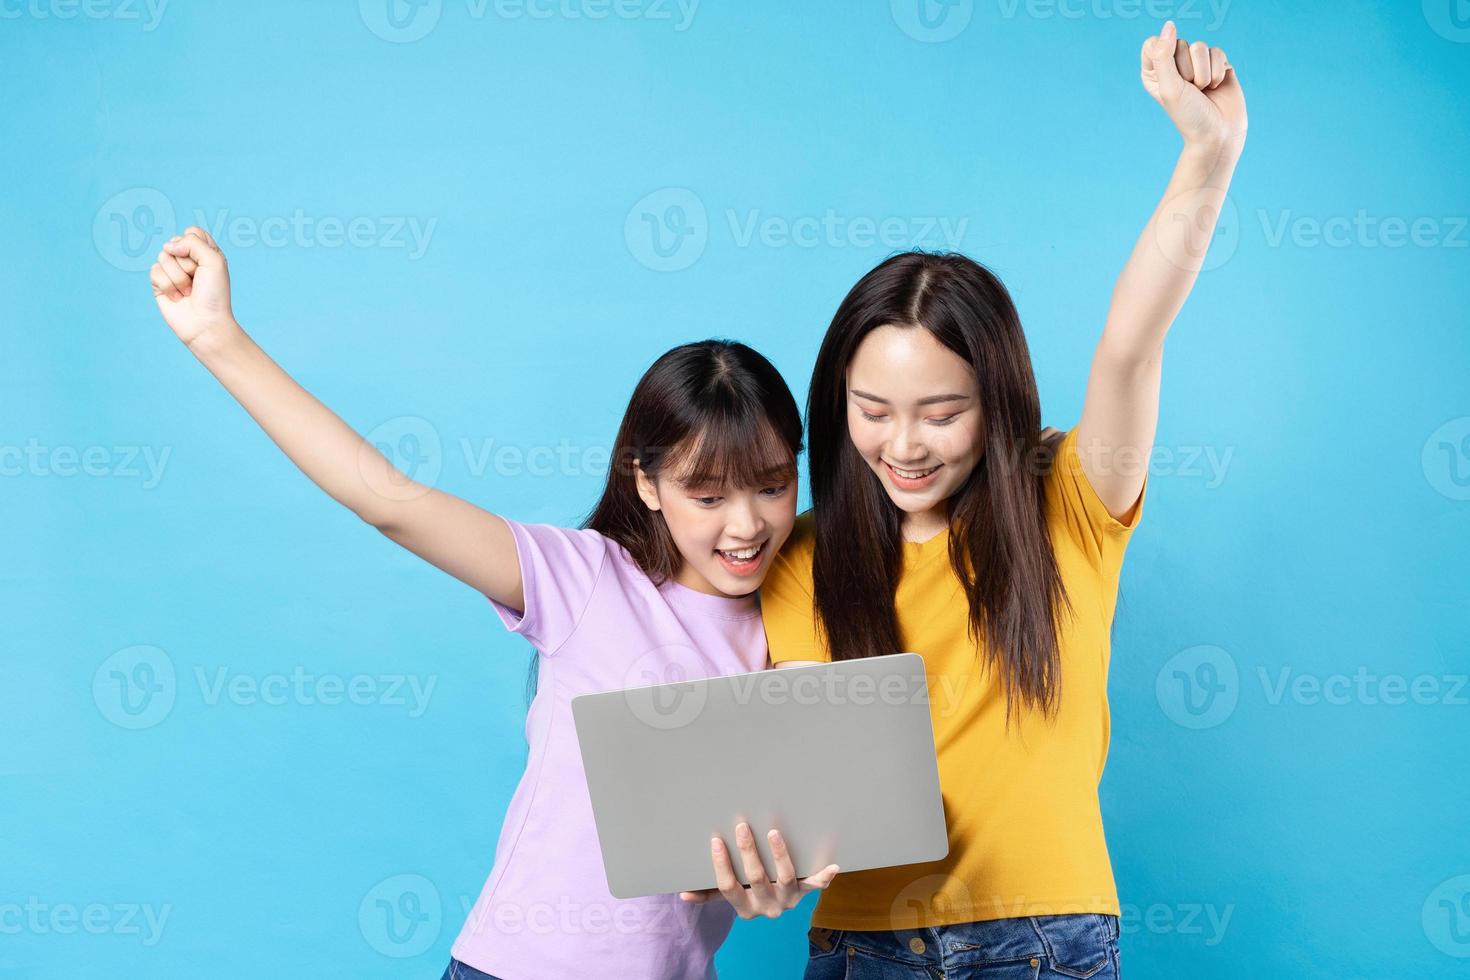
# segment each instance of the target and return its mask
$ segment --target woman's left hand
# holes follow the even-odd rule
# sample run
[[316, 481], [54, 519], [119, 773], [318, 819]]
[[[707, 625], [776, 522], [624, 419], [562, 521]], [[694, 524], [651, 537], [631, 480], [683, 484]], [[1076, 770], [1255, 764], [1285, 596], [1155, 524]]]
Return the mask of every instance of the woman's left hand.
[[1248, 125], [1247, 111], [1242, 90], [1234, 69], [1222, 48], [1209, 46], [1200, 40], [1190, 44], [1177, 37], [1177, 28], [1171, 19], [1165, 23], [1160, 35], [1151, 37], [1144, 42], [1141, 54], [1141, 77], [1144, 88], [1166, 111], [1188, 144], [1215, 146], [1244, 141]]
[[718, 888], [679, 893], [683, 900], [698, 904], [723, 896], [743, 920], [758, 917], [777, 918], [784, 912], [796, 906], [808, 892], [827, 888], [840, 869], [834, 864], [805, 879], [798, 879], [783, 837], [776, 829], [767, 834], [776, 865], [776, 881], [770, 881], [748, 824], [743, 822], [736, 827], [736, 842], [750, 887], [742, 886], [732, 866], [728, 850], [719, 836], [711, 839], [711, 856]]

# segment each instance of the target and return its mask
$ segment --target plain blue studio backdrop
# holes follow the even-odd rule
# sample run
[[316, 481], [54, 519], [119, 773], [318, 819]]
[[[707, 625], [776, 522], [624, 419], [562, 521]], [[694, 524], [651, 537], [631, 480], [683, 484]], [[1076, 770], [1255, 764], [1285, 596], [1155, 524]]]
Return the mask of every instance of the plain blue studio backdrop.
[[[771, 356], [803, 399], [819, 337], [845, 290], [871, 265], [901, 247], [958, 248], [993, 266], [1015, 293], [1031, 343], [1049, 425], [1074, 425], [1113, 282], [1170, 173], [1179, 137], [1138, 83], [1139, 45], [1167, 17], [1230, 52], [1249, 100], [1253, 129], [1205, 272], [1170, 336], [1149, 503], [1130, 549], [1115, 632], [1112, 753], [1100, 792], [1122, 901], [1124, 962], [1131, 977], [1444, 977], [1470, 974], [1467, 549], [1470, 544], [1470, 194], [1466, 180], [1470, 13], [1463, 1], [1281, 5], [1222, 0], [882, 0], [794, 4], [656, 0], [470, 0], [213, 3], [153, 0], [2, 0], [0, 10], [5, 142], [0, 250], [4, 671], [0, 692], [0, 976], [435, 977], [485, 875], [522, 760], [528, 646], [502, 632], [485, 600], [375, 534], [305, 480], [173, 337], [155, 312], [145, 270], [165, 235], [192, 222], [212, 228], [231, 258], [237, 316], [286, 369], [419, 478], [522, 520], [577, 523], [595, 497], [617, 418], [640, 371], [671, 344], [708, 336], [738, 337]], [[799, 975], [809, 904], [778, 922], [739, 923], [717, 963], [729, 979]]]

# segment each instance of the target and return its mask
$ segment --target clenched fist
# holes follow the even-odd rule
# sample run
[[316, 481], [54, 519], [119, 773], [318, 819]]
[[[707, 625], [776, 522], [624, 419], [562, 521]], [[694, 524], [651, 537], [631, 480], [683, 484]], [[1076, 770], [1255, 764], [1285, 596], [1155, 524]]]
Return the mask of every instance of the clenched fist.
[[150, 271], [150, 280], [156, 301], [166, 323], [187, 346], [210, 332], [227, 330], [235, 326], [230, 299], [230, 281], [225, 257], [207, 231], [197, 226], [190, 226], [185, 232], [167, 241]]
[[1147, 38], [1141, 52], [1141, 79], [1145, 90], [1165, 109], [1188, 144], [1214, 145], [1245, 140], [1248, 122], [1243, 93], [1234, 69], [1223, 49], [1197, 41], [1191, 44], [1177, 37], [1176, 24], [1171, 20], [1165, 23], [1160, 35]]

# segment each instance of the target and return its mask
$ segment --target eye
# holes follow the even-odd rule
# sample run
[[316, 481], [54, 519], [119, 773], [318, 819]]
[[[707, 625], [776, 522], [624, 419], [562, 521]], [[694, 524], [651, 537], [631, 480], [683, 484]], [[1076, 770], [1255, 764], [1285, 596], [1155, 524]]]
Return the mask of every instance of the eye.
[[784, 494], [787, 490], [789, 486], [784, 485], [773, 486], [764, 488], [759, 492], [770, 497], [778, 497]]
[[886, 416], [873, 414], [861, 408], [859, 409], [862, 419], [872, 422], [877, 422], [885, 420]]
[[927, 420], [930, 424], [941, 426], [950, 424], [958, 417], [958, 413], [940, 418], [931, 418]]
[[698, 505], [706, 507], [711, 507], [719, 503], [723, 498], [719, 496], [702, 496], [692, 498]]

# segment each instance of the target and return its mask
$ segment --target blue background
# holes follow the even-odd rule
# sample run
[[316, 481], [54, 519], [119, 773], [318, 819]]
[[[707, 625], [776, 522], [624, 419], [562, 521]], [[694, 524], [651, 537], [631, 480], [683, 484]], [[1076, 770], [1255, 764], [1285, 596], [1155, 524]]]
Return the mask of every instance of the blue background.
[[[3, 682], [0, 695], [0, 976], [435, 976], [491, 864], [501, 818], [523, 763], [528, 647], [503, 633], [483, 599], [372, 532], [304, 479], [172, 336], [155, 311], [144, 270], [166, 233], [225, 214], [238, 318], [276, 359], [361, 432], [373, 431], [424, 479], [521, 520], [576, 523], [597, 494], [600, 459], [638, 373], [667, 346], [708, 335], [736, 336], [769, 354], [803, 399], [819, 336], [849, 284], [897, 247], [954, 245], [994, 267], [1014, 292], [1030, 339], [1048, 424], [1074, 425], [1113, 282], [1169, 176], [1179, 137], [1138, 83], [1138, 47], [1164, 14], [1228, 51], [1245, 87], [1253, 126], [1209, 264], [1169, 338], [1158, 445], [1167, 449], [1125, 569], [1110, 687], [1115, 739], [1101, 793], [1124, 914], [1123, 959], [1131, 977], [1441, 977], [1470, 972], [1470, 780], [1465, 779], [1470, 542], [1469, 109], [1470, 10], [1459, 4], [1076, 1], [1057, 6], [994, 0], [917, 11], [909, 1], [805, 3], [656, 3], [474, 6], [454, 0], [386, 14], [383, 2], [169, 3], [155, 23], [135, 0], [4, 0], [0, 42], [5, 141], [0, 245]], [[800, 975], [809, 905], [777, 922], [740, 923], [717, 961], [725, 978]], [[258, 684], [296, 671], [341, 682], [434, 684], [421, 713], [380, 686], [365, 705], [210, 695], [221, 676]], [[113, 680], [138, 659], [176, 684], [139, 717]], [[393, 934], [374, 917], [408, 890], [428, 918]], [[495, 450], [563, 452], [550, 472]], [[321, 220], [358, 221], [357, 244], [336, 242]], [[902, 241], [864, 242], [864, 223], [888, 220]], [[930, 218], [965, 224], [956, 242], [926, 227]], [[1382, 703], [1421, 677], [1419, 702]], [[1417, 244], [1389, 227], [1425, 218]], [[395, 222], [432, 230], [421, 250]], [[1335, 218], [1332, 244], [1311, 233]]]

